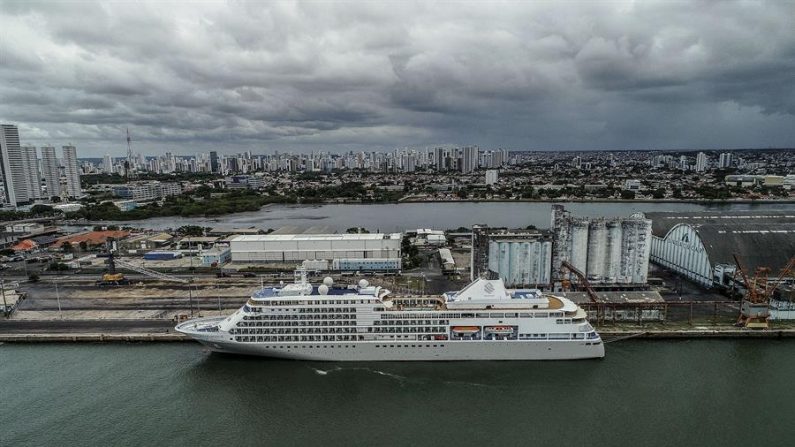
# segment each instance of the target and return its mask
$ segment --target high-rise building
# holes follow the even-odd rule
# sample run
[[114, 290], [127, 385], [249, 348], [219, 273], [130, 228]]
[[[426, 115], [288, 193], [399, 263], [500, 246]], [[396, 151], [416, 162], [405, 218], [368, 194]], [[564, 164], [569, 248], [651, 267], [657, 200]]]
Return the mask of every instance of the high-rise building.
[[39, 170], [37, 152], [36, 148], [33, 146], [25, 146], [21, 147], [24, 163], [25, 177], [27, 181], [29, 200], [39, 199], [42, 197], [41, 188], [41, 178]]
[[499, 171], [495, 169], [490, 169], [486, 171], [485, 182], [486, 185], [494, 185], [498, 183], [499, 173], [498, 174]]
[[479, 150], [477, 146], [467, 146], [462, 149], [462, 158], [461, 162], [460, 169], [462, 173], [469, 173], [474, 171], [478, 168], [479, 154]]
[[696, 172], [703, 172], [706, 170], [707, 164], [707, 158], [705, 153], [704, 152], [700, 152], [697, 154], [695, 168]]
[[114, 171], [113, 166], [113, 161], [109, 154], [105, 154], [103, 158], [103, 172], [106, 174], [113, 174]]
[[61, 196], [60, 179], [59, 164], [56, 155], [56, 151], [54, 147], [50, 146], [42, 146], [41, 149], [42, 161], [41, 165], [42, 175], [45, 181], [46, 192], [45, 197], [49, 198]]
[[65, 168], [66, 186], [68, 197], [73, 198], [81, 197], [82, 193], [80, 182], [80, 174], [75, 146], [68, 145], [62, 147], [63, 153], [63, 163]]
[[3, 202], [15, 207], [18, 203], [22, 203], [30, 200], [28, 189], [28, 180], [26, 177], [26, 167], [27, 163], [20, 147], [18, 129], [16, 125], [0, 125], [0, 171], [2, 175]]
[[216, 151], [211, 151], [210, 154], [210, 171], [213, 173], [220, 173], [220, 168], [218, 154]]
[[729, 152], [724, 152], [726, 153], [721, 153], [719, 159], [719, 168], [727, 168], [731, 166], [732, 162], [732, 154]]

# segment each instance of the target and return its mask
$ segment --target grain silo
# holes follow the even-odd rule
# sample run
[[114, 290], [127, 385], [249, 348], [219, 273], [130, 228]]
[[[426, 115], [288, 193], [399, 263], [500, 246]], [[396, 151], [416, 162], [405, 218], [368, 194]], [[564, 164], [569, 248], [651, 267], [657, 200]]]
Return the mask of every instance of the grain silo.
[[589, 224], [588, 219], [574, 218], [570, 220], [569, 239], [569, 262], [576, 268], [582, 272], [586, 272], [587, 268], [587, 259]]
[[601, 218], [590, 222], [588, 232], [587, 272], [586, 273], [588, 278], [594, 280], [600, 280], [604, 277], [605, 263], [605, 251], [607, 243], [607, 233], [605, 221]]

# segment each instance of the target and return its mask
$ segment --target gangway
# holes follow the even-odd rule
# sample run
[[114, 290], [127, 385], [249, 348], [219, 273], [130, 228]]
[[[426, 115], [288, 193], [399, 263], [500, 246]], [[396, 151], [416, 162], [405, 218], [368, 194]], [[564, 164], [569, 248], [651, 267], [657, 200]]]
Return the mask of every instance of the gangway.
[[177, 277], [153, 270], [125, 261], [116, 258], [115, 261], [116, 265], [138, 273], [143, 274], [148, 276], [166, 281], [177, 282], [187, 284], [191, 281], [181, 278]]

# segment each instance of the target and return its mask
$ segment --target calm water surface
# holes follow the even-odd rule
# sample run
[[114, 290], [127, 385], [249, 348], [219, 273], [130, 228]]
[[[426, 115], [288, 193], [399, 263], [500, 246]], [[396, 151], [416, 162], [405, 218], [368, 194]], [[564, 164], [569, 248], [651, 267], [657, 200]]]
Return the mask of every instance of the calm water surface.
[[[359, 226], [375, 231], [402, 231], [406, 229], [421, 228], [451, 229], [481, 224], [518, 228], [533, 225], [539, 228], [547, 228], [550, 224], [551, 204], [530, 202], [459, 202], [455, 203], [415, 203], [372, 205], [279, 205], [267, 206], [255, 212], [240, 213], [210, 218], [182, 218], [168, 217], [126, 222], [121, 224], [144, 228], [161, 229], [190, 224], [211, 227], [239, 227], [278, 228], [285, 225], [311, 226], [316, 225], [328, 226], [337, 231]], [[708, 205], [685, 203], [567, 203], [566, 208], [576, 215], [587, 216], [627, 216], [635, 212], [666, 211], [710, 211], [795, 209], [795, 204], [732, 204]]]
[[40, 345], [0, 345], [0, 446], [55, 446], [328, 445], [649, 446], [785, 446], [795, 444], [792, 416], [795, 412], [795, 343], [786, 341], [703, 341], [657, 342], [626, 341], [609, 344], [606, 359], [594, 361], [557, 362], [385, 363], [357, 364], [292, 362], [209, 354], [196, 344]]

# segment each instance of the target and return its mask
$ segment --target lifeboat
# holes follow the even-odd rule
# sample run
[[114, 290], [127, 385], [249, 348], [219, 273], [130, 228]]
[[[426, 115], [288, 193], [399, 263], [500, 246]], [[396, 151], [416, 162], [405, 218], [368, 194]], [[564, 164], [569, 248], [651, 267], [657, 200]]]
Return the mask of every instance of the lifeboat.
[[513, 326], [491, 326], [483, 328], [487, 334], [504, 335], [509, 335], [513, 334]]
[[474, 326], [457, 326], [451, 328], [452, 332], [458, 334], [466, 335], [479, 333], [480, 331], [480, 327]]

